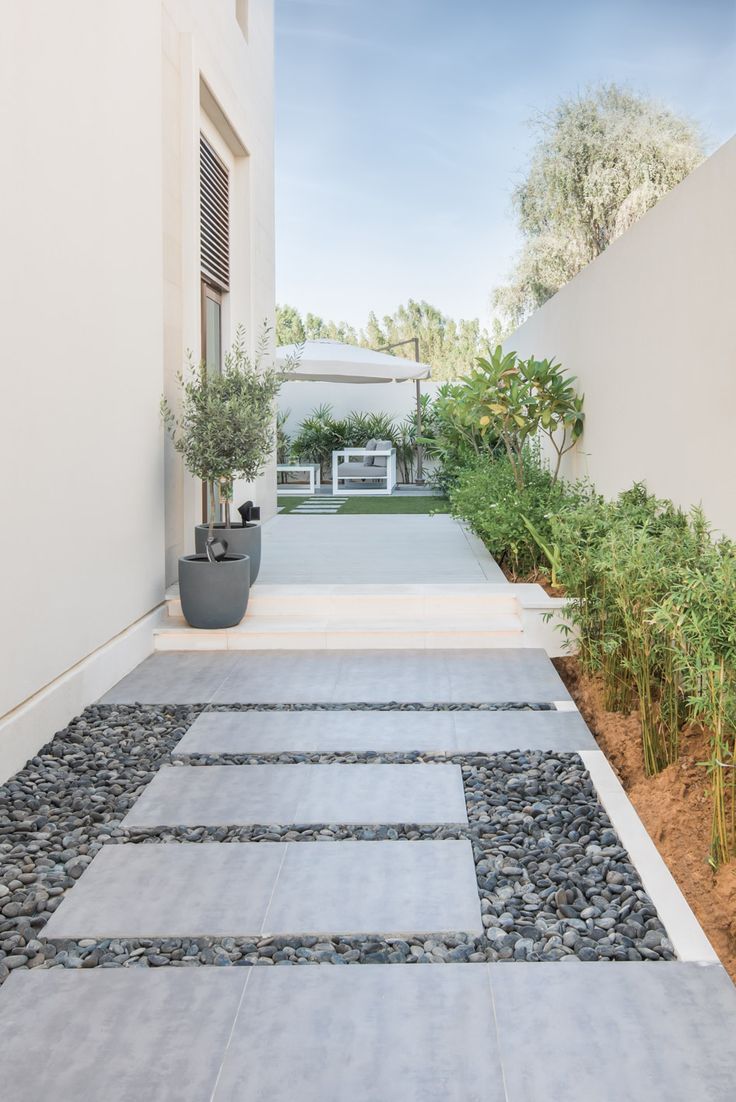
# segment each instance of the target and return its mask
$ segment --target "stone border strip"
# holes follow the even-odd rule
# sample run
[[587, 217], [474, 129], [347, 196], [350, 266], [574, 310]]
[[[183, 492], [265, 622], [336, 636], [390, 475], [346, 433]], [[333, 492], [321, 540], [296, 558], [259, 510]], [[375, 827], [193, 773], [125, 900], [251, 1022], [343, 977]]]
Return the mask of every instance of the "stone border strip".
[[716, 953], [634, 808], [604, 753], [600, 750], [578, 751], [614, 829], [640, 875], [641, 880], [663, 923], [680, 961], [713, 964], [721, 963]]

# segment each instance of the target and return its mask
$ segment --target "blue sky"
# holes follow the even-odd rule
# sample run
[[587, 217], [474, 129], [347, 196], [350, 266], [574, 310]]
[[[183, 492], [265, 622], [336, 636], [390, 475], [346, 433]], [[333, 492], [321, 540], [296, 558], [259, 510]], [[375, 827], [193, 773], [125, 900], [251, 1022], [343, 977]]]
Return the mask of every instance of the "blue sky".
[[426, 299], [453, 316], [489, 318], [489, 291], [508, 273], [519, 245], [509, 196], [527, 164], [533, 138], [528, 121], [564, 97], [600, 81], [616, 81], [655, 98], [701, 123], [711, 152], [736, 132], [736, 0], [570, 0], [499, 3], [494, 0], [276, 0], [276, 299], [333, 319], [362, 324], [371, 308], [381, 315], [409, 298]]

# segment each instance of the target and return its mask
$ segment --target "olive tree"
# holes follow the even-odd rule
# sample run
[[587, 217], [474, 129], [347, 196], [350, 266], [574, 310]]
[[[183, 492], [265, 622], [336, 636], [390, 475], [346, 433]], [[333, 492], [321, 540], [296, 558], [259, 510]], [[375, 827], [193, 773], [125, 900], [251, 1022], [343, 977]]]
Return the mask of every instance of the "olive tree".
[[245, 332], [242, 326], [237, 329], [232, 346], [225, 356], [222, 373], [208, 373], [204, 363], [195, 364], [190, 356], [187, 369], [177, 375], [180, 398], [180, 409], [176, 414], [165, 397], [161, 401], [161, 409], [164, 423], [189, 473], [209, 486], [209, 535], [212, 539], [215, 519], [217, 489], [225, 508], [225, 525], [230, 528], [230, 507], [233, 496], [233, 482], [237, 477], [251, 481], [260, 474], [274, 446], [275, 434], [275, 414], [274, 403], [284, 372], [272, 363], [264, 364], [270, 344], [270, 329], [265, 325], [254, 356], [246, 350]]

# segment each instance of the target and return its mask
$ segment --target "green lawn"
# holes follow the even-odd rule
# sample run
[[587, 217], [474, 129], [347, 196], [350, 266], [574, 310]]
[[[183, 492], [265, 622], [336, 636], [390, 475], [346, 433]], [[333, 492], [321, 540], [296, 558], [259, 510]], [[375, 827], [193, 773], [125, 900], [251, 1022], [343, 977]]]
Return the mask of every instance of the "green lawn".
[[[349, 514], [428, 514], [434, 512], [449, 513], [449, 503], [445, 497], [437, 496], [408, 495], [390, 496], [349, 497], [338, 511], [340, 515]], [[282, 513], [289, 513], [304, 502], [314, 502], [319, 500], [319, 496], [284, 496], [277, 499]], [[328, 495], [325, 500], [331, 500]]]

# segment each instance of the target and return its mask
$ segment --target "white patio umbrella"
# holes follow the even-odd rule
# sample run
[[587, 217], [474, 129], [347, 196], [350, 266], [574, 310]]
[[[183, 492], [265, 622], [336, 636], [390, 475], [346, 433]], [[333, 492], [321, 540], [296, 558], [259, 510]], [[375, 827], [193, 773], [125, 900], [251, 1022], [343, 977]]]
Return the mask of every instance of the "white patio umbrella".
[[[417, 427], [421, 435], [420, 381], [431, 377], [430, 365], [357, 346], [331, 340], [310, 340], [301, 345], [287, 345], [276, 348], [276, 363], [285, 369], [285, 377], [290, 381], [313, 381], [361, 384], [414, 381], [416, 385]], [[423, 483], [422, 460], [422, 447], [417, 445], [417, 484]], [[297, 356], [296, 366], [289, 370]], [[418, 341], [415, 345], [418, 359]]]
[[289, 380], [294, 380], [354, 383], [378, 383], [420, 380], [430, 378], [431, 370], [429, 365], [365, 348], [330, 340], [310, 340], [301, 345], [280, 346], [276, 351], [276, 363], [286, 368], [290, 359], [299, 356], [297, 367], [287, 375]]

